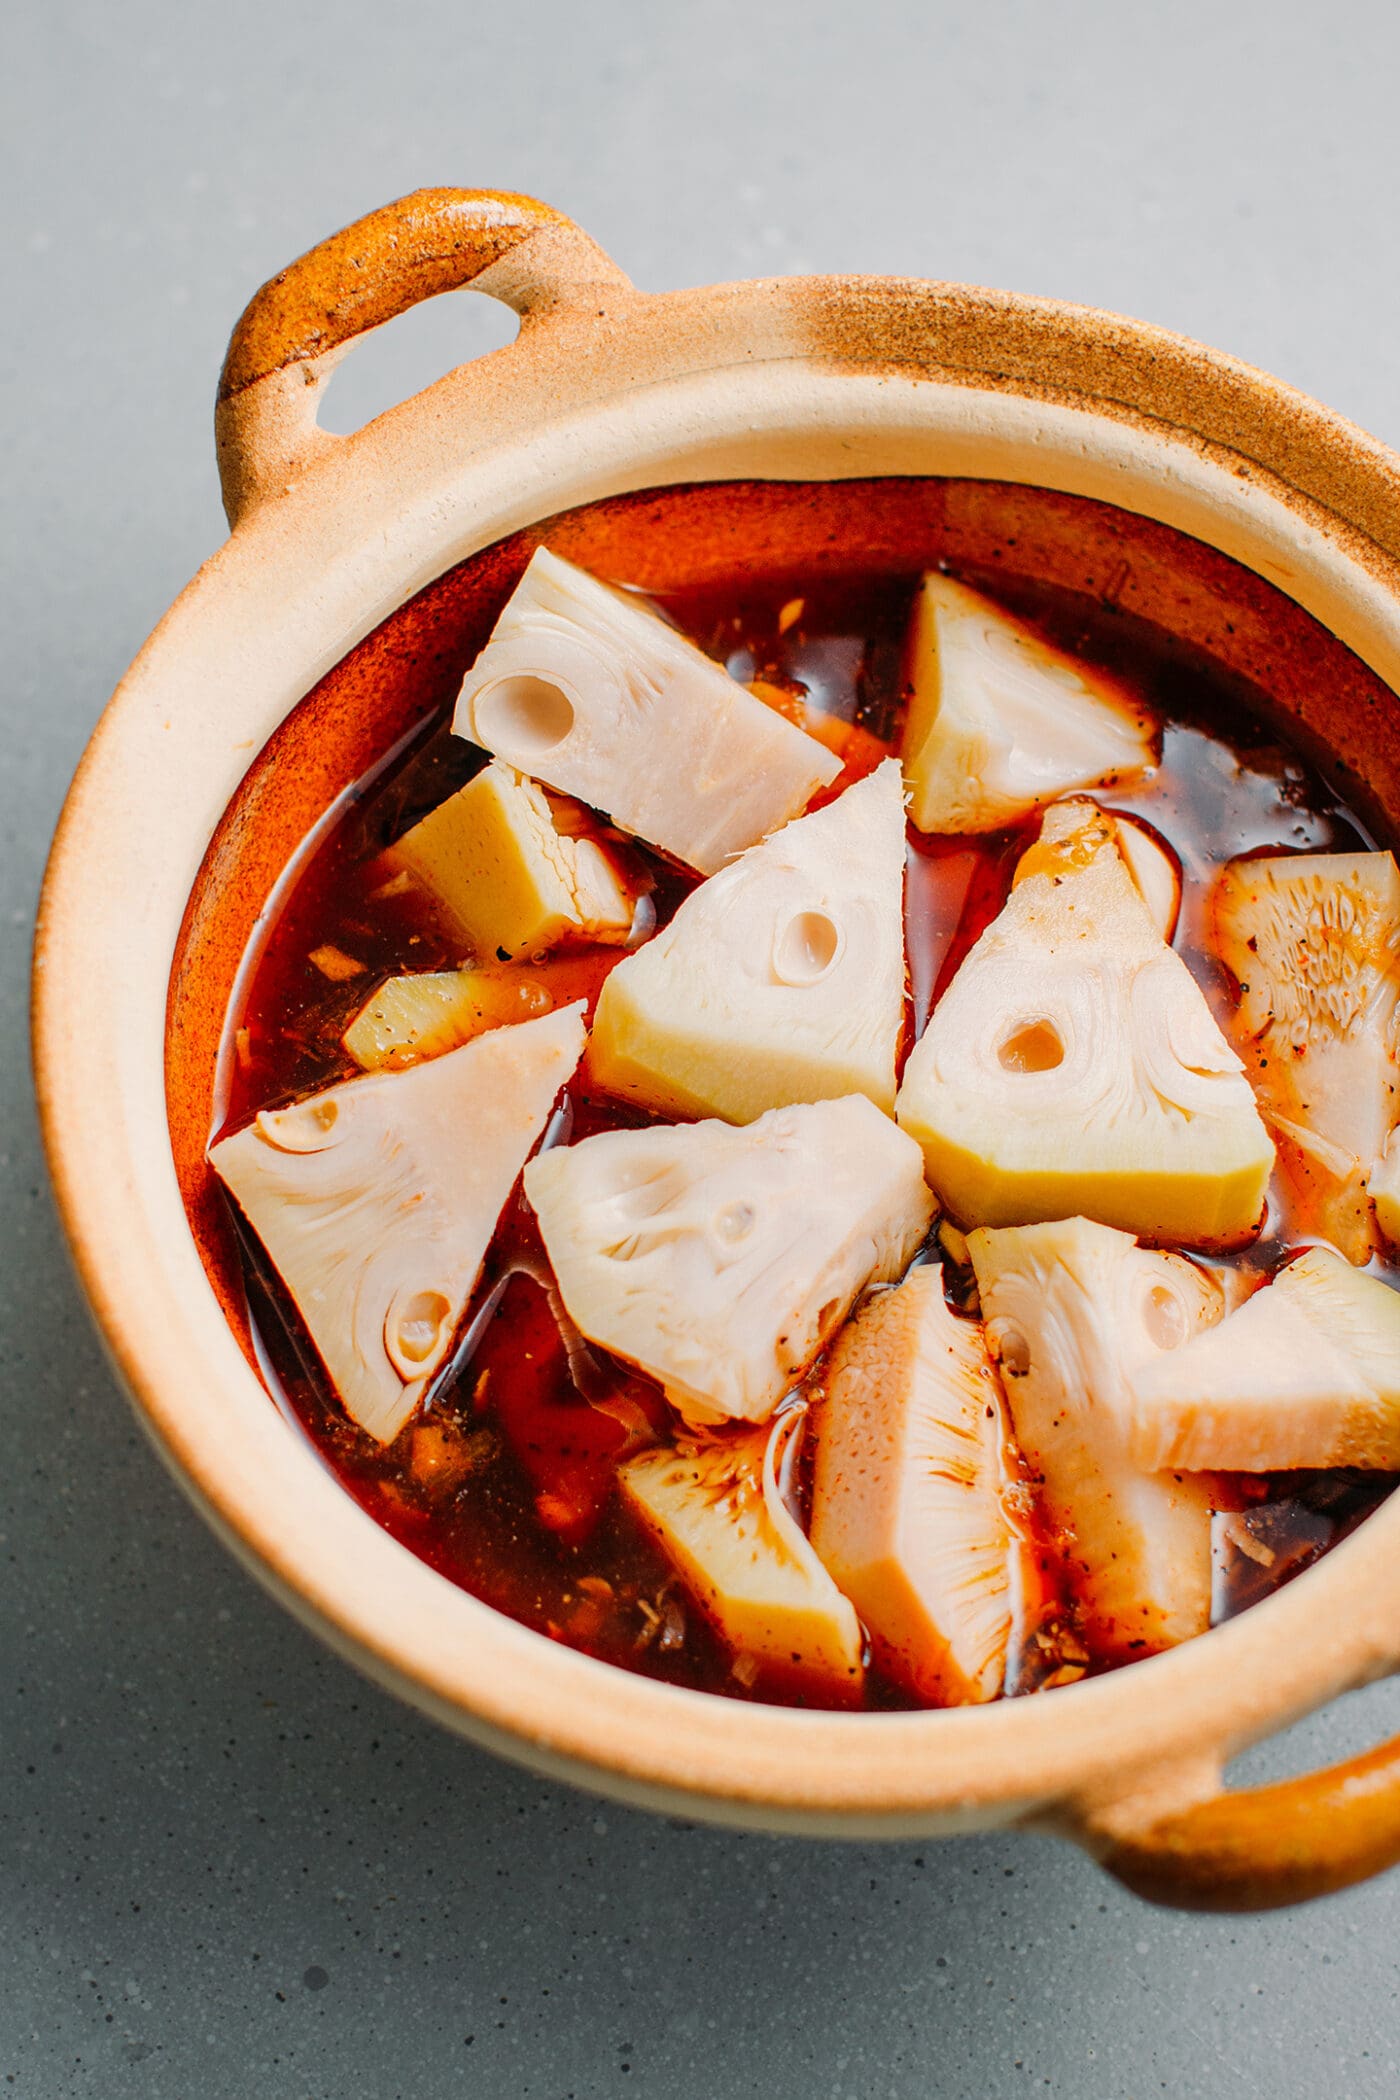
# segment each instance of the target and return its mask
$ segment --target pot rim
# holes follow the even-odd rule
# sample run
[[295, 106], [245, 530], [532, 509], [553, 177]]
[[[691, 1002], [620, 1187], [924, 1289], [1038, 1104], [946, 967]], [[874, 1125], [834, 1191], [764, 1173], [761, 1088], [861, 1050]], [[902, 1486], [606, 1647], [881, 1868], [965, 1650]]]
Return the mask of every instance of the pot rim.
[[[1195, 533], [1284, 587], [1391, 683], [1400, 682], [1400, 460], [1326, 410], [1215, 352], [1093, 310], [903, 281], [828, 278], [731, 285], [649, 298], [620, 293], [597, 341], [577, 307], [526, 328], [518, 345], [458, 371], [351, 437], [302, 447], [280, 494], [261, 492], [152, 635], [114, 696], [81, 763], [55, 838], [35, 940], [34, 1058], [43, 1130], [62, 1219], [84, 1287], [119, 1375], [174, 1474], [243, 1562], [343, 1655], [451, 1727], [540, 1769], [693, 1816], [847, 1834], [931, 1832], [1036, 1815], [1133, 1785], [1151, 1768], [1198, 1769], [1205, 1792], [1223, 1760], [1263, 1733], [1393, 1666], [1400, 1653], [1399, 1498], [1298, 1582], [1197, 1642], [1049, 1698], [943, 1712], [842, 1715], [742, 1704], [646, 1680], [553, 1643], [455, 1588], [373, 1524], [278, 1413], [235, 1345], [191, 1242], [168, 1151], [162, 1065], [166, 984], [183, 906], [212, 830], [244, 768], [289, 707], [383, 615], [464, 554], [560, 507], [667, 479], [840, 479], [880, 472], [980, 472], [1104, 498]], [[991, 300], [1002, 329], [1023, 329], [1023, 371], [957, 371], [920, 349], [919, 330]], [[1165, 345], [1181, 417], [1202, 374], [1248, 407], [1249, 457], [1162, 411]], [[1101, 359], [1107, 341], [1118, 378], [1114, 394], [1075, 394], [1064, 365]], [[611, 370], [599, 344], [619, 339], [628, 352]]]

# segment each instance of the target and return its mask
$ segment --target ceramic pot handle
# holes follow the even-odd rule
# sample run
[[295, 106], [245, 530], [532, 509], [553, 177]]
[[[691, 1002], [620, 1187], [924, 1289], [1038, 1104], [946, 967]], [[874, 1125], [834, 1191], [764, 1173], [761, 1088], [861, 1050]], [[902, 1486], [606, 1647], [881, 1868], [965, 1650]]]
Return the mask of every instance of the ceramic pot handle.
[[1076, 1820], [1074, 1833], [1115, 1877], [1148, 1901], [1197, 1910], [1254, 1911], [1296, 1903], [1353, 1885], [1400, 1861], [1400, 1736], [1371, 1751], [1322, 1770], [1276, 1784], [1236, 1792], [1224, 1791], [1165, 1816], [1121, 1802]]
[[316, 446], [336, 443], [315, 421], [320, 395], [336, 362], [354, 340], [429, 297], [473, 284], [506, 302], [527, 321], [597, 297], [630, 293], [627, 277], [577, 226], [551, 208], [525, 196], [489, 191], [426, 188], [379, 209], [322, 242], [266, 283], [252, 299], [233, 331], [219, 386], [216, 429], [226, 510], [234, 525], [255, 499], [286, 485]]

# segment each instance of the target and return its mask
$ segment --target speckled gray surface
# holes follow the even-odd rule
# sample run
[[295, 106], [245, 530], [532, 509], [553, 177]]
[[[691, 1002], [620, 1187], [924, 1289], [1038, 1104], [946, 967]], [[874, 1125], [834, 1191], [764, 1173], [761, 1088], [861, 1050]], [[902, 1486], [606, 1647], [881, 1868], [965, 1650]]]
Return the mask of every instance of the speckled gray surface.
[[[1108, 5], [785, 4], [367, 5], [21, 4], [0, 73], [5, 302], [0, 930], [0, 1340], [5, 1428], [0, 1484], [0, 2082], [36, 2100], [303, 2100], [368, 2096], [942, 2096], [992, 2100], [1037, 2089], [1084, 2100], [1232, 2094], [1365, 2099], [1397, 2093], [1397, 1880], [1269, 1920], [1197, 1920], [1148, 1911], [1049, 1841], [1005, 1837], [883, 1849], [741, 1839], [606, 1808], [476, 1755], [392, 1704], [314, 1646], [214, 1546], [149, 1453], [112, 1386], [63, 1262], [32, 1130], [23, 1032], [27, 949], [41, 859], [66, 780], [103, 699], [154, 619], [220, 534], [209, 412], [224, 336], [251, 288], [326, 230], [422, 182], [478, 182], [536, 192], [573, 213], [647, 286], [808, 267], [963, 276], [1115, 306], [1223, 343], [1400, 442], [1400, 277], [1393, 267], [1400, 17], [1380, 6]], [[336, 381], [331, 419], [344, 428], [506, 331], [490, 306], [467, 295], [423, 310], [359, 353]], [[1394, 1686], [1355, 1698], [1252, 1762], [1268, 1772], [1335, 1755], [1400, 1724]]]

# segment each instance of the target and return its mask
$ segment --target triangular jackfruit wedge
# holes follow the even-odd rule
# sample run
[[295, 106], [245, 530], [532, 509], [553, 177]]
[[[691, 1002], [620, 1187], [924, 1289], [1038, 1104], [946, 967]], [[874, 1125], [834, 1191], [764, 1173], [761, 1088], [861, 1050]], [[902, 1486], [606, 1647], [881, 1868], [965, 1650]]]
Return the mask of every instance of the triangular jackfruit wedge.
[[[1266, 857], [1230, 862], [1213, 895], [1213, 920], [1218, 951], [1241, 988], [1237, 1027], [1264, 1111], [1286, 1131], [1293, 1125], [1322, 1143], [1302, 1146], [1300, 1163], [1283, 1156], [1306, 1203], [1317, 1196], [1308, 1222], [1335, 1240], [1349, 1259], [1364, 1264], [1372, 1249], [1370, 1219], [1358, 1191], [1383, 1153], [1400, 1104], [1397, 1029], [1400, 1024], [1400, 870], [1390, 852]], [[1329, 1168], [1326, 1146], [1342, 1155]]]
[[911, 795], [911, 820], [925, 833], [965, 833], [998, 830], [1072, 789], [1113, 782], [1153, 764], [1157, 727], [1149, 712], [1111, 679], [1080, 664], [977, 592], [937, 571], [925, 575], [916, 603], [909, 647], [910, 701], [902, 743], [905, 776]]
[[769, 1427], [718, 1437], [684, 1439], [677, 1447], [647, 1451], [621, 1466], [618, 1477], [623, 1493], [724, 1640], [751, 1666], [801, 1680], [842, 1703], [858, 1699], [863, 1684], [862, 1635], [855, 1611], [836, 1586], [783, 1501], [778, 1482], [784, 1446], [797, 1429], [801, 1416], [789, 1413]]
[[348, 1415], [382, 1443], [394, 1439], [451, 1347], [505, 1201], [583, 1049], [583, 1008], [577, 1005], [512, 1027], [503, 1027], [409, 1069], [355, 1078], [287, 1108], [261, 1112], [248, 1127], [210, 1147], [209, 1159], [256, 1231], [297, 1307]]
[[1132, 1450], [1139, 1463], [1149, 1467], [1257, 1472], [1341, 1466], [1400, 1471], [1400, 1294], [1373, 1276], [1360, 1273], [1330, 1250], [1318, 1247], [1304, 1252], [1211, 1331], [1199, 1334], [1172, 1357], [1142, 1364], [1132, 1376]]
[[668, 1114], [721, 1117], [742, 1124], [774, 1107], [860, 1092], [892, 1114], [895, 1095], [895, 1062], [904, 1011], [903, 888], [906, 838], [900, 769], [892, 759], [819, 812], [795, 820], [694, 890], [664, 929], [610, 973], [599, 1002], [588, 1054], [589, 1074], [602, 1088]]
[[718, 1121], [602, 1133], [532, 1160], [524, 1180], [567, 1311], [583, 1335], [657, 1378], [690, 1420], [764, 1419], [814, 1360], [866, 1284], [899, 1276], [926, 1234], [932, 1213], [917, 1148], [864, 1097], [777, 1109], [739, 1130]]
[[343, 1048], [367, 1071], [398, 1069], [442, 1054], [493, 1028], [530, 1019], [550, 1010], [550, 994], [533, 980], [535, 973], [464, 969], [411, 974], [387, 979], [364, 1004], [342, 1036]]
[[512, 766], [610, 815], [616, 825], [708, 875], [795, 814], [840, 772], [840, 760], [745, 689], [655, 612], [542, 548], [537, 551], [460, 690], [453, 727]]
[[1000, 1389], [978, 1323], [954, 1317], [946, 1305], [940, 1268], [917, 1267], [898, 1288], [875, 1294], [842, 1333], [824, 1371], [825, 1397], [819, 1409], [810, 1537], [821, 1562], [859, 1611], [886, 1672], [923, 1701], [947, 1705], [983, 1702], [1000, 1692], [1012, 1619], [1013, 1540], [1002, 1500], [1008, 1435]]
[[1043, 1510], [1063, 1535], [1066, 1566], [1092, 1649], [1104, 1660], [1121, 1661], [1161, 1649], [1206, 1629], [1210, 1621], [1210, 1482], [1143, 1470], [1132, 1457], [1130, 1376], [1220, 1318], [1224, 1296], [1214, 1279], [1183, 1257], [1140, 1249], [1129, 1236], [1081, 1218], [1021, 1228], [974, 1231], [968, 1238], [990, 1350], [998, 1361], [1015, 1436], [1027, 1463], [1040, 1480]]
[[390, 863], [408, 870], [434, 897], [458, 938], [477, 959], [538, 959], [566, 937], [619, 944], [627, 939], [641, 882], [639, 867], [628, 868], [620, 852], [585, 834], [570, 833], [536, 781], [495, 760], [398, 839], [385, 856]]
[[1155, 929], [1118, 852], [1109, 820], [1089, 802], [1071, 800], [1047, 811], [1039, 842], [1026, 853], [1008, 904], [969, 953], [908, 1060], [897, 1106], [898, 1120], [923, 1146], [931, 1185], [958, 1223], [1000, 1225], [1084, 1215], [1157, 1240], [1203, 1245], [1239, 1243], [1257, 1230], [1274, 1153], [1239, 1060], [1222, 1036], [1190, 971]]

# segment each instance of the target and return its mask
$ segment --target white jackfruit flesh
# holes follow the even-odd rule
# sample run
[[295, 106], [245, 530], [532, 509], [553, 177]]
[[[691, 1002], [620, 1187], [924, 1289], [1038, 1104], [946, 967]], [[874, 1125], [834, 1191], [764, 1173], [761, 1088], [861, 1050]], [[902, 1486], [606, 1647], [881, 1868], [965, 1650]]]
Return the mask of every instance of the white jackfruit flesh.
[[406, 869], [432, 894], [457, 937], [475, 956], [504, 960], [540, 958], [566, 937], [620, 944], [629, 937], [639, 884], [618, 855], [593, 838], [563, 829], [544, 791], [531, 778], [496, 760], [404, 834], [385, 855], [390, 864]]
[[979, 1324], [953, 1316], [945, 1302], [941, 1269], [922, 1265], [897, 1288], [875, 1294], [843, 1331], [827, 1363], [819, 1412], [810, 1537], [821, 1562], [859, 1612], [886, 1673], [924, 1702], [949, 1705], [987, 1701], [1000, 1693], [1012, 1620], [1013, 1540], [1002, 1498], [1007, 1433], [1001, 1393]]
[[287, 1108], [262, 1112], [243, 1130], [211, 1146], [210, 1161], [247, 1216], [295, 1303], [348, 1415], [380, 1442], [393, 1441], [453, 1343], [502, 1208], [584, 1046], [581, 1005], [491, 1033], [409, 1069], [355, 1078]]
[[1156, 1240], [1205, 1245], [1238, 1243], [1258, 1228], [1274, 1154], [1247, 1079], [1184, 962], [1161, 940], [1117, 850], [1110, 821], [1090, 803], [1072, 800], [1047, 810], [1039, 843], [1024, 856], [1010, 899], [969, 953], [908, 1059], [897, 1106], [898, 1121], [921, 1143], [933, 1191], [961, 1225], [1004, 1225], [1083, 1215]]
[[1090, 1645], [1103, 1660], [1120, 1661], [1165, 1648], [1208, 1628], [1211, 1596], [1211, 1483], [1142, 1469], [1131, 1454], [1131, 1377], [1221, 1317], [1224, 1296], [1214, 1279], [1181, 1256], [1142, 1249], [1128, 1236], [1082, 1218], [1018, 1228], [974, 1231], [968, 1238], [990, 1350], [998, 1361], [1015, 1437], [1029, 1468], [1039, 1477], [1044, 1514], [1064, 1538], [1064, 1557]]
[[665, 1113], [748, 1122], [772, 1107], [860, 1092], [891, 1114], [904, 1005], [903, 891], [906, 838], [900, 770], [892, 759], [824, 809], [793, 821], [694, 890], [662, 931], [609, 975], [599, 1002], [589, 1049], [589, 1075], [604, 1089]]
[[460, 691], [453, 728], [519, 770], [608, 814], [616, 825], [708, 875], [796, 813], [840, 772], [840, 759], [752, 695], [656, 613], [542, 548], [536, 552]]
[[344, 1049], [367, 1071], [396, 1069], [442, 1054], [495, 1027], [536, 1017], [549, 1010], [553, 1000], [545, 986], [532, 982], [531, 973], [464, 969], [413, 974], [386, 980], [360, 1010], [342, 1037]]
[[1318, 1247], [1305, 1251], [1210, 1332], [1200, 1334], [1170, 1358], [1143, 1364], [1133, 1376], [1132, 1450], [1147, 1467], [1258, 1472], [1342, 1466], [1400, 1471], [1400, 1295], [1375, 1277], [1363, 1274], [1330, 1250]]
[[1154, 925], [1163, 940], [1170, 943], [1176, 930], [1181, 904], [1181, 874], [1178, 862], [1164, 842], [1145, 824], [1116, 812], [1112, 816], [1115, 842]]
[[677, 1570], [696, 1602], [737, 1655], [765, 1670], [796, 1678], [842, 1702], [857, 1700], [863, 1683], [862, 1635], [855, 1611], [833, 1582], [782, 1498], [779, 1482], [785, 1445], [800, 1430], [800, 1413], [788, 1413], [769, 1426], [726, 1435], [682, 1440], [675, 1448], [652, 1449], [623, 1464], [617, 1476], [625, 1498]]
[[1373, 1237], [1364, 1185], [1386, 1146], [1400, 1104], [1397, 1033], [1400, 1022], [1400, 870], [1389, 852], [1254, 858], [1231, 862], [1221, 876], [1212, 905], [1218, 953], [1240, 986], [1238, 1029], [1261, 1104], [1284, 1138], [1283, 1161], [1312, 1212], [1307, 1220], [1359, 1264], [1369, 1259]]
[[909, 648], [910, 701], [902, 743], [905, 776], [911, 795], [911, 820], [924, 833], [966, 833], [998, 830], [1069, 791], [1136, 774], [1154, 761], [1156, 723], [1125, 691], [1039, 638], [1029, 627], [965, 585], [935, 571], [925, 576], [916, 603]]
[[739, 1130], [719, 1121], [602, 1133], [532, 1160], [524, 1180], [568, 1314], [586, 1337], [659, 1379], [672, 1402], [693, 1421], [764, 1420], [817, 1356], [866, 1284], [899, 1276], [925, 1236], [933, 1213], [916, 1147], [864, 1097], [776, 1109]]

